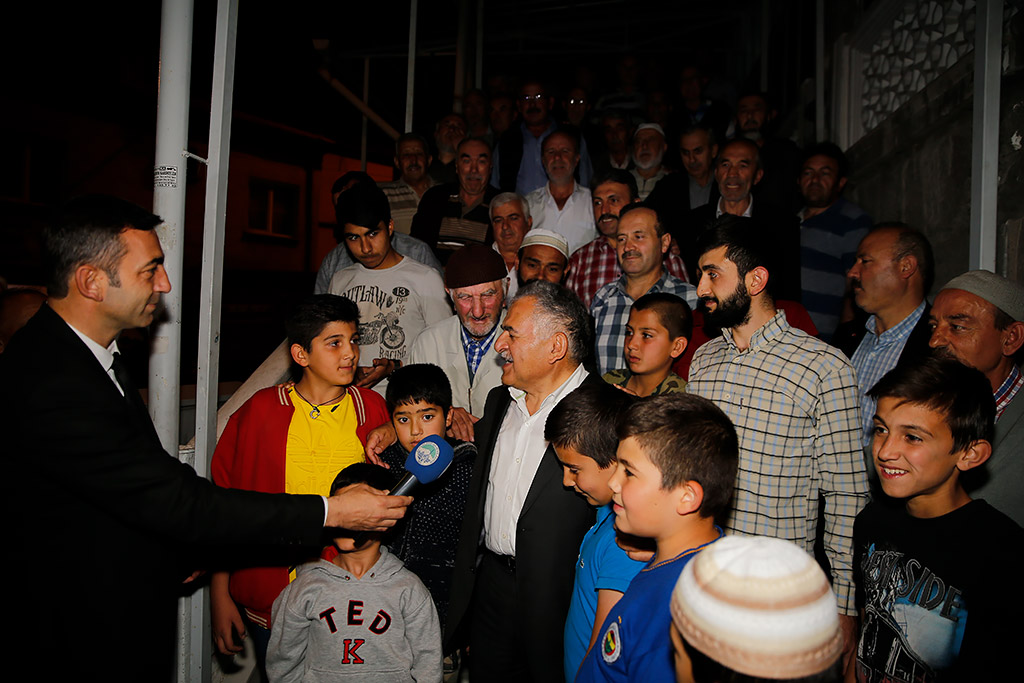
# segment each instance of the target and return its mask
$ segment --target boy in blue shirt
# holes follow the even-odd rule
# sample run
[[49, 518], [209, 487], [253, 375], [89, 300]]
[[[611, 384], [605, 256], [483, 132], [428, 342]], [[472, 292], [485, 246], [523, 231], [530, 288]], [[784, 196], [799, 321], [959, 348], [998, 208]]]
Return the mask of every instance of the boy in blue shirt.
[[686, 563], [697, 553], [723, 535], [715, 520], [728, 512], [738, 465], [738, 444], [735, 429], [726, 415], [710, 401], [688, 393], [641, 398], [620, 415], [617, 425], [618, 446], [616, 471], [609, 481], [617, 527], [621, 532], [654, 539], [656, 546], [654, 558], [635, 578], [602, 624], [598, 640], [587, 655], [576, 678], [577, 682], [600, 681], [674, 681], [673, 647], [669, 635], [671, 620], [669, 604], [674, 585]]
[[585, 384], [567, 395], [551, 412], [545, 426], [545, 439], [550, 442], [563, 469], [563, 485], [573, 489], [597, 508], [597, 521], [584, 537], [580, 547], [573, 592], [564, 632], [564, 668], [566, 681], [574, 680], [585, 655], [597, 638], [601, 624], [644, 563], [631, 560], [616, 543], [613, 512], [611, 506], [612, 492], [607, 483], [615, 471], [615, 454], [618, 444], [615, 428], [618, 417], [635, 399], [625, 392], [606, 384]]

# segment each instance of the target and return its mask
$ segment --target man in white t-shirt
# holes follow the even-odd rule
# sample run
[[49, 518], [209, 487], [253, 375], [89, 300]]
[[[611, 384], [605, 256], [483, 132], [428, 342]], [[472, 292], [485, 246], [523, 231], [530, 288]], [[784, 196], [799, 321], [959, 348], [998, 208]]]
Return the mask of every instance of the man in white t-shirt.
[[356, 376], [357, 386], [372, 387], [383, 395], [387, 376], [404, 361], [412, 342], [424, 328], [452, 315], [440, 276], [434, 270], [396, 252], [390, 243], [394, 227], [387, 198], [378, 187], [361, 183], [339, 196], [337, 212], [343, 231], [343, 239], [357, 263], [338, 272], [331, 279], [329, 292], [347, 297], [357, 304], [360, 312], [359, 334], [361, 366]]

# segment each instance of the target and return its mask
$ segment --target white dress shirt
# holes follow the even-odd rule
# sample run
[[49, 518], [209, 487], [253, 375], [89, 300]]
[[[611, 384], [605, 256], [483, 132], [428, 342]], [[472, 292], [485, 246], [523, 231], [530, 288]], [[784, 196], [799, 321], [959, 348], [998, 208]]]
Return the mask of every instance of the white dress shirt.
[[484, 540], [487, 548], [496, 554], [516, 556], [516, 530], [520, 514], [548, 445], [544, 437], [544, 429], [547, 418], [554, 406], [569, 393], [581, 385], [589, 373], [580, 364], [565, 382], [543, 400], [539, 409], [532, 415], [527, 411], [525, 399], [527, 393], [513, 387], [508, 388], [512, 398], [500, 427], [491, 461], [484, 515]]
[[543, 228], [558, 233], [564, 237], [568, 243], [570, 254], [598, 237], [594, 219], [592, 198], [590, 190], [574, 182], [574, 190], [560, 210], [550, 191], [550, 183], [544, 185], [526, 196], [533, 222], [533, 229]]

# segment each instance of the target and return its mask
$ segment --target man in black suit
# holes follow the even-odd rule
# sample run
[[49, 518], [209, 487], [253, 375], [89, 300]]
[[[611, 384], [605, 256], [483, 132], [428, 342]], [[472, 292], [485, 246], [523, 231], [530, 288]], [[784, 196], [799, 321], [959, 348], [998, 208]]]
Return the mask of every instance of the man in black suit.
[[587, 373], [581, 363], [589, 351], [590, 323], [585, 309], [572, 292], [548, 281], [533, 281], [523, 286], [513, 299], [494, 348], [505, 358], [503, 385], [490, 391], [482, 420], [475, 426], [479, 456], [470, 486], [456, 560], [444, 651], [469, 642], [472, 678], [490, 681], [562, 681], [563, 631], [570, 600], [579, 543], [593, 521], [593, 511], [582, 498], [563, 486], [561, 469], [543, 434], [548, 413], [564, 396], [585, 382], [601, 382]]
[[171, 669], [176, 600], [183, 579], [220, 545], [319, 545], [324, 526], [371, 530], [392, 526], [411, 499], [389, 497], [366, 486], [350, 487], [333, 497], [273, 495], [220, 489], [163, 450], [140, 397], [121, 361], [116, 339], [121, 330], [151, 324], [161, 293], [171, 290], [155, 228], [161, 219], [134, 205], [111, 197], [91, 196], [71, 202], [44, 238], [49, 265], [49, 301], [12, 340], [0, 361], [0, 431], [6, 440], [5, 517], [9, 529], [5, 567], [9, 621], [15, 625], [6, 643], [29, 667], [40, 667], [56, 654], [60, 676], [93, 680], [168, 680]]
[[719, 196], [718, 200], [690, 211], [679, 226], [669, 226], [676, 240], [689, 273], [699, 273], [697, 266], [696, 242], [702, 233], [722, 214], [750, 217], [756, 229], [767, 238], [771, 250], [767, 256], [774, 269], [770, 286], [775, 299], [799, 301], [801, 296], [800, 281], [800, 226], [796, 215], [767, 202], [752, 193], [755, 187], [761, 181], [764, 173], [759, 148], [755, 143], [745, 139], [734, 139], [722, 145], [714, 167], [714, 174]]

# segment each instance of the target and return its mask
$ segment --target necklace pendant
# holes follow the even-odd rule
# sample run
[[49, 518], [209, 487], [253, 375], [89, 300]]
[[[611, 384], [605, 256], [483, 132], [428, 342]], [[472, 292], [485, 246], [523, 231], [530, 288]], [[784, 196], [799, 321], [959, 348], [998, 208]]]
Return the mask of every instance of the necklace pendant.
[[316, 419], [320, 416], [321, 412], [318, 406], [314, 406], [312, 410], [311, 410], [309, 414], [311, 419]]

